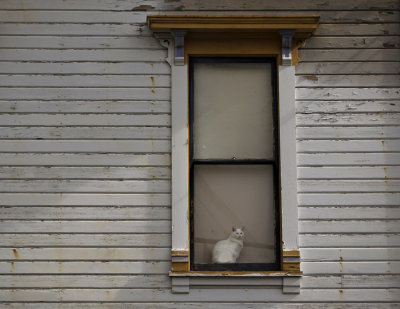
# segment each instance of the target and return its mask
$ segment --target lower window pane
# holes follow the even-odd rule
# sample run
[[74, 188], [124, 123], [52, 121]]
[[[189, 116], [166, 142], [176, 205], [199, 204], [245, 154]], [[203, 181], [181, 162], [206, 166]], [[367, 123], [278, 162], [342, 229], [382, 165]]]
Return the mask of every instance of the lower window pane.
[[272, 165], [200, 165], [194, 166], [194, 260], [195, 264], [211, 264], [213, 247], [217, 241], [227, 239], [232, 230], [232, 226], [237, 227], [244, 227], [244, 246], [236, 263], [276, 263], [275, 210], [273, 169]]

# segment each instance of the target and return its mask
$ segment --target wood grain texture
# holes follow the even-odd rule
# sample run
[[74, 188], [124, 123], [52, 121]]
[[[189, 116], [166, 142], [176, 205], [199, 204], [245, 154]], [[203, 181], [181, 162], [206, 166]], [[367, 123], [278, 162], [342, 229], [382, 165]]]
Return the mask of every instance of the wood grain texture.
[[163, 154], [156, 154], [152, 153], [142, 154], [123, 154], [109, 153], [105, 154], [99, 153], [50, 153], [2, 153], [0, 157], [0, 165], [11, 166], [75, 166], [117, 166], [121, 167], [136, 166], [169, 166], [171, 161], [169, 153]]
[[[101, 10], [110, 11], [115, 10], [119, 11], [124, 10], [131, 10], [143, 3], [139, 0], [133, 0], [126, 3], [121, 3], [112, 1], [100, 0], [87, 0], [83, 5], [80, 1], [74, 0], [63, 1], [61, 0], [52, 1], [48, 0], [25, 0], [16, 3], [12, 0], [8, 0], [1, 3], [0, 9], [8, 9], [31, 10], [40, 9], [55, 10], [59, 9], [64, 10]], [[150, 10], [157, 8], [159, 10], [177, 10], [179, 6], [179, 10], [202, 10], [206, 9], [211, 10], [241, 10], [245, 9], [272, 10], [276, 9], [283, 10], [295, 10], [298, 8], [289, 0], [274, 0], [267, 4], [262, 1], [259, 1], [250, 3], [243, 0], [237, 1], [230, 1], [220, 5], [211, 1], [205, 1], [201, 3], [192, 0], [164, 2], [159, 0], [150, 1], [150, 5], [146, 8]], [[350, 5], [347, 1], [341, 0], [331, 0], [323, 2], [317, 1], [309, 1], [304, 4], [309, 9], [321, 9], [338, 10], [342, 9], [353, 10], [368, 10], [373, 9], [377, 10], [381, 9], [383, 10], [398, 9], [398, 2], [391, 0], [373, 1], [366, 3], [361, 0], [355, 0]]]
[[[318, 309], [326, 305], [326, 302], [301, 303], [297, 302], [282, 303], [282, 302], [271, 303], [263, 301], [259, 302], [251, 302], [246, 300], [245, 302], [231, 303], [233, 302], [210, 302], [201, 304], [204, 309], [240, 309], [249, 307], [253, 309], [263, 309], [267, 306], [272, 309]], [[178, 302], [172, 301], [168, 302], [156, 303], [154, 301], [143, 303], [135, 303], [130, 301], [122, 303], [101, 303], [101, 307], [108, 309], [123, 309], [129, 306], [134, 306], [138, 309], [173, 309], [180, 308], [197, 309], [200, 304], [188, 301], [184, 302]], [[62, 309], [69, 309], [76, 308], [77, 304], [83, 309], [89, 309], [98, 308], [99, 303], [67, 303], [39, 303], [14, 302], [12, 303], [7, 303], [8, 308], [14, 309], [23, 306], [32, 309], [47, 309], [51, 308]], [[396, 304], [390, 303], [374, 303], [360, 302], [356, 303], [342, 302], [340, 300], [330, 302], [329, 306], [334, 309], [340, 309], [344, 307], [352, 309], [363, 309], [367, 308], [376, 309], [393, 309]]]
[[[171, 236], [168, 233], [160, 234], [77, 234], [69, 233], [71, 234], [2, 234], [0, 241], [0, 246], [8, 248], [54, 247], [129, 247], [166, 248], [170, 247]], [[36, 264], [45, 266], [41, 270], [36, 267], [32, 267], [32, 263], [22, 264], [20, 265], [30, 265], [25, 268], [27, 272], [33, 272], [44, 273], [46, 268], [46, 264]], [[12, 264], [8, 263], [0, 264], [3, 265], [7, 265], [2, 272], [10, 272]], [[98, 272], [101, 272], [101, 261], [95, 265], [98, 265]], [[163, 272], [164, 273], [168, 272], [165, 268]], [[86, 270], [83, 270], [78, 273], [84, 272]], [[124, 270], [121, 267], [121, 272]], [[73, 271], [74, 267], [70, 269]]]
[[[65, 233], [63, 234], [72, 233], [119, 233], [136, 234], [141, 233], [168, 234], [171, 230], [171, 222], [164, 220], [151, 221], [129, 220], [120, 221], [116, 220], [77, 221], [34, 221], [0, 220], [0, 233]], [[376, 229], [379, 228], [377, 225]]]
[[74, 74], [75, 75], [62, 75], [58, 76], [50, 75], [0, 75], [0, 86], [15, 87], [102, 87], [106, 88], [119, 87], [170, 87], [170, 79], [168, 75], [121, 75], [107, 75], [107, 74], [95, 76]]
[[373, 219], [377, 220], [384, 219], [400, 219], [400, 210], [396, 207], [385, 207], [381, 206], [371, 207], [362, 206], [362, 207], [353, 206], [349, 207], [345, 206], [331, 207], [324, 207], [306, 206], [299, 208], [299, 218], [307, 220], [307, 219], [332, 220], [341, 220], [348, 219], [346, 220], [357, 219]]
[[8, 260], [25, 261], [90, 261], [170, 261], [170, 248], [87, 248], [61, 248], [0, 248], [0, 258], [4, 261]]
[[[101, 62], [90, 59], [87, 61], [79, 60], [79, 62], [44, 62], [32, 61], [8, 62], [1, 58], [0, 59], [1, 72], [4, 74], [76, 74], [91, 75], [114, 74], [130, 75], [134, 72], [136, 74], [170, 74], [170, 68], [167, 63], [163, 62], [162, 59], [154, 59], [153, 61], [133, 62]], [[392, 66], [387, 66], [393, 68], [393, 63]]]
[[64, 262], [44, 262], [40, 261], [30, 262], [21, 262], [0, 262], [0, 274], [8, 273], [21, 274], [33, 274], [37, 273], [56, 274], [79, 274], [83, 273], [94, 274], [100, 273], [115, 274], [163, 274], [167, 272], [170, 267], [170, 263], [168, 262], [151, 261], [141, 262]]
[[298, 154], [298, 162], [300, 166], [323, 166], [327, 165], [336, 166], [350, 166], [354, 165], [361, 166], [377, 166], [394, 165], [398, 165], [400, 158], [400, 153], [384, 153], [380, 152], [372, 153], [358, 152], [356, 153], [342, 152], [340, 153], [320, 153]]
[[[64, 10], [56, 9], [48, 10], [44, 7], [40, 9], [30, 10], [28, 14], [27, 10], [15, 9], [0, 10], [0, 17], [3, 22], [2, 27], [2, 33], [12, 35], [18, 34], [25, 35], [102, 35], [110, 34], [129, 35], [141, 34], [142, 35], [152, 34], [145, 25], [147, 15], [146, 11], [123, 11], [98, 10], [100, 5], [94, 10]], [[358, 24], [362, 22], [371, 24], [378, 23], [396, 23], [399, 19], [399, 12], [388, 8], [384, 9], [362, 10], [352, 10], [350, 6], [339, 10], [325, 10], [321, 7], [312, 10], [304, 8], [298, 8], [291, 14], [298, 15], [303, 15], [312, 14], [321, 16], [320, 23]], [[274, 11], [265, 11], [265, 15], [288, 15], [288, 10], [276, 10]], [[228, 12], [231, 14], [252, 14], [244, 9], [238, 9], [238, 10]], [[204, 10], [196, 13], [203, 14], [211, 14], [216, 12]], [[260, 10], [257, 14], [264, 13]]]
[[400, 62], [396, 61], [379, 61], [375, 62], [363, 61], [344, 61], [347, 59], [343, 58], [338, 61], [333, 60], [321, 62], [316, 61], [312, 62], [312, 59], [309, 59], [309, 62], [300, 62], [296, 67], [296, 74], [337, 74], [341, 75], [346, 74], [368, 74], [366, 75], [375, 74], [398, 74], [400, 71]]
[[317, 303], [319, 298], [323, 298], [327, 302], [354, 302], [362, 298], [364, 302], [395, 302], [400, 300], [396, 289], [343, 289], [339, 290], [333, 289], [306, 289], [299, 295], [294, 297], [290, 294], [282, 294], [280, 289], [227, 289], [222, 294], [218, 289], [206, 288], [197, 289], [193, 288], [190, 294], [171, 294], [170, 289], [62, 289], [11, 289], [13, 290], [4, 289], [0, 290], [0, 298], [5, 302], [13, 302], [17, 301], [30, 302], [122, 302], [131, 302], [139, 298], [144, 302], [175, 302], [174, 307], [181, 302], [204, 302], [204, 294], [208, 294], [207, 301], [212, 302], [301, 302], [309, 302], [314, 299]]
[[11, 206], [0, 207], [1, 218], [12, 220], [23, 220], [28, 218], [31, 220], [134, 220], [132, 219], [139, 220], [171, 220], [170, 207], [159, 206], [155, 207], [151, 206], [112, 206], [108, 205], [104, 206], [94, 206], [86, 207], [82, 206], [78, 207], [73, 207], [57, 206], [55, 202], [53, 205], [43, 207], [35, 205], [26, 207], [21, 206], [9, 207]]
[[32, 205], [51, 206], [55, 205], [66, 206], [141, 206], [147, 205], [152, 206], [170, 206], [170, 194], [108, 194], [94, 193], [92, 194], [76, 193], [0, 193], [1, 206], [27, 206]]
[[384, 249], [377, 247], [379, 248], [302, 248], [301, 251], [302, 261], [309, 262], [339, 261], [354, 262], [361, 261], [359, 262], [368, 261], [399, 261], [400, 248], [388, 248]]
[[61, 180], [70, 179], [116, 179], [120, 180], [139, 179], [170, 179], [171, 172], [169, 167], [42, 167], [38, 166], [36, 167], [0, 167], [0, 179], [63, 179]]

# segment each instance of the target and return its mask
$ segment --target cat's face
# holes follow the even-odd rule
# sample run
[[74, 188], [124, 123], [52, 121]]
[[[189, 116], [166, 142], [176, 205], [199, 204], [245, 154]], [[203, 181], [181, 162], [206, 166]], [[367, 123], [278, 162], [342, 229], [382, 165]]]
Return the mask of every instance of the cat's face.
[[242, 239], [244, 238], [244, 234], [243, 229], [239, 228], [233, 228], [233, 229], [232, 233], [235, 238], [238, 239]]

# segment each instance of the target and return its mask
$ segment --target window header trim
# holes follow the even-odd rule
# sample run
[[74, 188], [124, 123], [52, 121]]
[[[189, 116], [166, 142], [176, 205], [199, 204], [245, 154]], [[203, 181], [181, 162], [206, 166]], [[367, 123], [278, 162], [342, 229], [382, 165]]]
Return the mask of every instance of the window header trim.
[[185, 29], [189, 31], [204, 32], [220, 30], [218, 31], [239, 32], [248, 31], [276, 32], [280, 30], [289, 29], [295, 31], [294, 36], [295, 39], [307, 39], [317, 29], [320, 16], [318, 15], [230, 15], [184, 15], [172, 14], [170, 15], [152, 15], [148, 16], [148, 24], [150, 29], [154, 32], [168, 32], [174, 29]]

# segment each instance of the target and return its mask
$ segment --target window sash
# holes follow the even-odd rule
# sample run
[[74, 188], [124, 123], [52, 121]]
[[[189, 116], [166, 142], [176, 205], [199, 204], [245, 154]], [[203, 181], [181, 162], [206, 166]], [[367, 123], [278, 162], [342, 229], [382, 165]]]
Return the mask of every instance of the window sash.
[[[278, 116], [277, 91], [277, 81], [276, 58], [254, 57], [190, 57], [189, 62], [189, 159], [189, 163], [190, 173], [189, 177], [190, 189], [189, 193], [190, 207], [190, 260], [191, 270], [198, 271], [224, 271], [228, 270], [237, 271], [268, 271], [281, 269], [281, 233], [280, 228], [281, 224], [280, 213], [280, 184], [279, 161]], [[194, 259], [195, 254], [194, 243], [194, 166], [200, 164], [209, 164], [236, 165], [247, 164], [272, 165], [273, 169], [275, 220], [275, 263], [246, 263], [224, 264], [195, 264]], [[271, 159], [194, 159], [194, 136], [193, 132], [194, 110], [194, 63], [271, 63], [272, 100], [274, 149], [273, 148], [274, 157]]]

